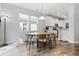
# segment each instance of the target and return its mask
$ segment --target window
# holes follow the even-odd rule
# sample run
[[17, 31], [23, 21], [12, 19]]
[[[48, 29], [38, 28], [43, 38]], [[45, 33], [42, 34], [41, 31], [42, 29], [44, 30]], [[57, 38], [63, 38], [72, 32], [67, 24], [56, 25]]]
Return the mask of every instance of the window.
[[20, 27], [22, 31], [28, 31], [29, 20], [29, 16], [24, 14], [19, 13], [21, 14], [19, 14], [20, 22]]
[[20, 12], [19, 16], [20, 20], [20, 27], [22, 31], [37, 31], [38, 29], [38, 17], [26, 15], [27, 14], [21, 14]]
[[21, 21], [22, 19], [22, 21], [25, 20], [23, 21], [27, 20], [28, 21], [29, 20], [29, 16], [25, 14], [21, 14], [20, 12], [19, 16]]
[[37, 25], [38, 27], [38, 17], [32, 16], [31, 17], [31, 31], [37, 31], [38, 30]]
[[31, 31], [37, 31], [37, 24], [31, 24]]
[[31, 21], [38, 23], [38, 17], [32, 16], [31, 17]]

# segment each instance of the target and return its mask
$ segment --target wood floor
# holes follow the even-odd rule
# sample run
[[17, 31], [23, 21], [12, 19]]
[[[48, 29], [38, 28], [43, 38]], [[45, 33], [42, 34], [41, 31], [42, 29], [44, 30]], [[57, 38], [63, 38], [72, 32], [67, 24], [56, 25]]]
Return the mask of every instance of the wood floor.
[[79, 55], [74, 53], [79, 53], [79, 52], [76, 52], [73, 44], [62, 42], [61, 42], [59, 46], [60, 47], [49, 49], [45, 49], [38, 52], [36, 49], [32, 49], [29, 51], [29, 55], [38, 56], [70, 56]]
[[15, 45], [11, 45], [6, 47], [0, 48], [0, 56], [79, 56], [79, 44], [72, 44], [65, 42], [61, 42], [59, 46], [56, 48], [51, 49], [47, 49], [39, 51], [35, 48], [37, 47], [31, 48], [30, 52], [27, 46], [27, 49], [25, 43], [21, 45], [17, 46]]
[[66, 42], [60, 42], [60, 43], [59, 47], [48, 50], [47, 49], [45, 50], [39, 51], [41, 52], [36, 52], [36, 49], [35, 51], [31, 50], [29, 55], [32, 55], [37, 56], [35, 55], [40, 56], [79, 56], [79, 44], [73, 44]]

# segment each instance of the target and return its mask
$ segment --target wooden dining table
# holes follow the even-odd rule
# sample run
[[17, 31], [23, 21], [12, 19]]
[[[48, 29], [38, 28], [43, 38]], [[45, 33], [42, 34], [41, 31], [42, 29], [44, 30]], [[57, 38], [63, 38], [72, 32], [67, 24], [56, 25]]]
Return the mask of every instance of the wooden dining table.
[[[27, 41], [28, 39], [31, 43], [32, 41], [32, 39], [35, 35], [37, 38], [35, 39], [39, 38], [36, 36], [40, 35], [45, 34], [47, 38], [49, 38], [50, 41], [52, 38], [55, 40], [55, 45], [57, 45], [56, 40], [56, 34], [51, 32], [31, 32], [33, 33], [28, 33], [26, 34], [27, 38]], [[31, 44], [29, 47], [29, 51], [30, 49]]]

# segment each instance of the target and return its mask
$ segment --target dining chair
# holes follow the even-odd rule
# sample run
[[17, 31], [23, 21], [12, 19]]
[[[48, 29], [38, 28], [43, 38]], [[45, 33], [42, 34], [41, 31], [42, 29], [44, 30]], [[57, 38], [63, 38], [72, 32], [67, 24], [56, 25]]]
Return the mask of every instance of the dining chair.
[[37, 38], [33, 35], [27, 35], [26, 46], [27, 47], [28, 45], [30, 51], [30, 48], [34, 48], [35, 47], [34, 44], [36, 44], [37, 41], [36, 40]]
[[52, 48], [52, 44], [51, 35], [49, 34], [46, 35], [47, 40], [46, 45], [47, 48], [50, 49]]
[[37, 41], [37, 48], [40, 49], [42, 48], [43, 50], [45, 48], [47, 40], [46, 38], [46, 34], [38, 34], [37, 37], [38, 38]]
[[57, 47], [58, 43], [58, 36], [56, 34], [52, 34], [52, 47], [55, 48]]

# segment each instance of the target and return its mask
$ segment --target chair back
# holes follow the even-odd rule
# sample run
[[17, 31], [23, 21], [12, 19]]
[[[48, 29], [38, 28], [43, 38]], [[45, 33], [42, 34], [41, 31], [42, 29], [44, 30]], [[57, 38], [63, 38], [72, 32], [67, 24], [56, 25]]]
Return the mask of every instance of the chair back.
[[38, 39], [46, 39], [46, 34], [39, 34], [37, 35]]

